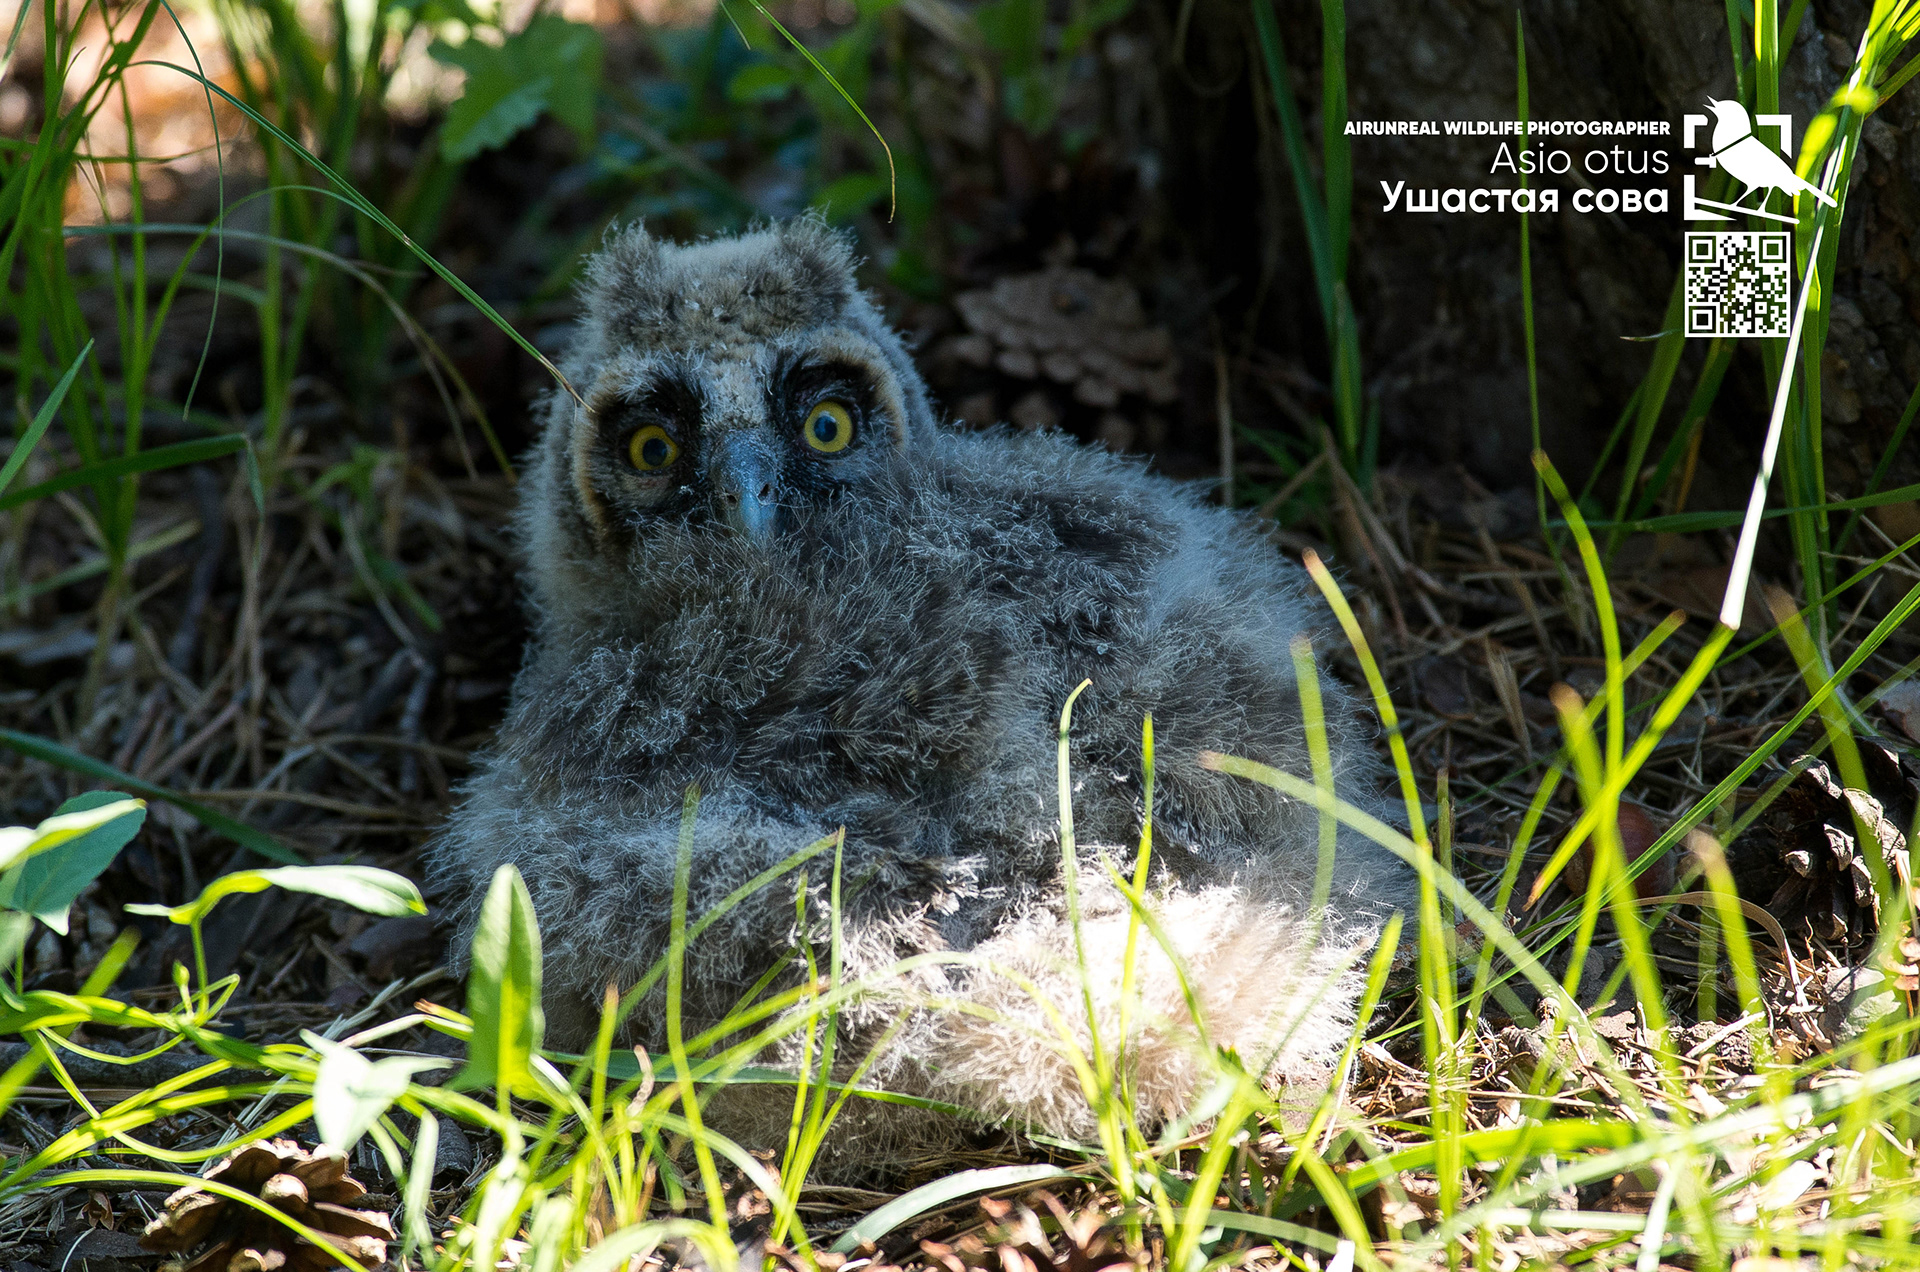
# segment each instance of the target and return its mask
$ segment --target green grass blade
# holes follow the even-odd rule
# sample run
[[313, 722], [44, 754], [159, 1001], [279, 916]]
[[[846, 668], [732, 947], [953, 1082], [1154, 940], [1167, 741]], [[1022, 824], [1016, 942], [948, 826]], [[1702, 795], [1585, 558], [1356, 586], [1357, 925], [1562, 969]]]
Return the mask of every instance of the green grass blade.
[[[1749, 513], [1734, 511], [1704, 511], [1695, 513], [1680, 513], [1625, 522], [1592, 521], [1587, 523], [1590, 528], [1619, 527], [1630, 532], [1687, 534], [1742, 525]], [[1811, 505], [1785, 506], [1762, 511], [1757, 520], [1766, 521], [1808, 513], [1830, 513], [1840, 511], [1865, 509], [1907, 502], [1920, 497], [1920, 482], [1888, 490]], [[1564, 526], [1567, 522], [1559, 521], [1553, 525]]]
[[1544, 451], [1533, 454], [1534, 465], [1541, 474], [1573, 534], [1587, 575], [1601, 637], [1606, 669], [1606, 725], [1605, 764], [1609, 773], [1619, 770], [1624, 750], [1625, 708], [1620, 634], [1610, 586], [1597, 548], [1577, 506]]
[[1629, 517], [1633, 519], [1644, 517], [1664, 491], [1676, 468], [1685, 456], [1717, 397], [1734, 352], [1734, 342], [1723, 337], [1710, 342], [1708, 355], [1685, 411], [1652, 477], [1645, 483]]
[[1403, 731], [1383, 675], [1358, 622], [1334, 578], [1315, 552], [1309, 551], [1302, 557], [1305, 567], [1332, 609], [1360, 663], [1387, 738], [1406, 809], [1412, 838], [1424, 848], [1428, 843], [1425, 817]]
[[[1684, 301], [1683, 288], [1675, 286], [1662, 325], [1664, 333], [1656, 345], [1652, 363], [1639, 395], [1635, 420], [1621, 474], [1620, 489], [1616, 500], [1615, 519], [1623, 521], [1639, 484], [1638, 477], [1672, 386], [1687, 339], [1681, 319]], [[1607, 556], [1617, 549], [1621, 533], [1617, 528], [1608, 535]]]
[[685, 793], [677, 851], [670, 919], [670, 946], [667, 959], [666, 1028], [668, 1048], [679, 1075], [677, 1085], [683, 1113], [691, 1129], [695, 1155], [715, 1228], [725, 1232], [727, 1221], [726, 1204], [708, 1136], [704, 1132], [682, 1030], [682, 1006], [687, 944], [687, 914], [693, 844], [700, 793], [698, 783], [689, 785]]
[[1253, 9], [1257, 36], [1269, 86], [1280, 121], [1282, 138], [1305, 228], [1312, 267], [1326, 330], [1331, 333], [1335, 328], [1333, 255], [1324, 199], [1314, 188], [1303, 126], [1290, 83], [1273, 0], [1254, 0]]
[[[1667, 850], [1739, 790], [1746, 780], [1782, 747], [1819, 708], [1855, 672], [1920, 609], [1920, 584], [1916, 584], [1876, 625], [1839, 667], [1811, 695], [1807, 702], [1737, 766], [1670, 826], [1643, 855], [1652, 858]], [[1569, 835], [1569, 843], [1580, 828], [1578, 824]]]
[[198, 72], [165, 61], [142, 61], [133, 65], [163, 67], [189, 78], [218, 95], [242, 113], [264, 133], [300, 157], [336, 187], [347, 204], [390, 234], [422, 263], [519, 346], [572, 395], [579, 396], [555, 365], [481, 296], [404, 231], [343, 176], [257, 110]]
[[889, 173], [889, 222], [897, 207], [897, 174], [893, 154], [883, 135], [856, 100], [832, 73], [822, 64], [811, 50], [781, 24], [760, 0], [749, 0], [756, 11], [780, 33], [831, 86], [881, 145], [886, 157]]
[[0, 729], [0, 743], [21, 754], [119, 787], [149, 799], [163, 800], [190, 814], [210, 830], [271, 860], [291, 865], [308, 864], [305, 857], [253, 828], [183, 796], [179, 792], [142, 780], [111, 765], [46, 739], [12, 730]]
[[23, 467], [40, 439], [45, 434], [86, 358], [93, 348], [94, 342], [90, 339], [57, 383], [22, 435], [17, 440], [4, 466], [0, 466], [0, 496], [3, 496], [14, 478]]
[[[1829, 694], [1819, 698], [1817, 710], [1845, 787], [1854, 790], [1870, 790], [1850, 720], [1837, 695]], [[1819, 692], [1824, 666], [1811, 635], [1788, 595], [1776, 588], [1769, 588], [1767, 598], [1794, 661], [1800, 670], [1810, 694]], [[1878, 837], [1858, 806], [1849, 801], [1849, 809], [1857, 838], [1858, 854], [1866, 865], [1883, 908], [1892, 910], [1898, 902], [1884, 852], [1876, 850]]]
[[911, 1190], [863, 1217], [834, 1243], [832, 1251], [843, 1255], [851, 1253], [864, 1242], [874, 1241], [922, 1214], [939, 1209], [958, 1199], [1026, 1185], [1078, 1177], [1073, 1172], [1048, 1164], [1021, 1164], [961, 1171]]
[[[1877, 491], [1903, 444], [1920, 407], [1920, 382], [1916, 382], [1892, 435], [1866, 486], [1865, 495], [1870, 497]], [[1863, 513], [1856, 509], [1844, 526], [1836, 540], [1835, 552], [1844, 553]], [[0, 478], [0, 491], [4, 491], [5, 482]]]
[[1345, 134], [1348, 112], [1346, 72], [1346, 18], [1343, 0], [1322, 0], [1322, 160], [1330, 263], [1334, 277], [1341, 281], [1347, 278], [1352, 198], [1352, 171], [1350, 147]]
[[230, 434], [219, 437], [186, 441], [84, 465], [0, 498], [0, 511], [5, 511], [77, 486], [94, 485], [134, 474], [194, 464], [222, 457], [246, 448], [249, 443], [243, 434]]

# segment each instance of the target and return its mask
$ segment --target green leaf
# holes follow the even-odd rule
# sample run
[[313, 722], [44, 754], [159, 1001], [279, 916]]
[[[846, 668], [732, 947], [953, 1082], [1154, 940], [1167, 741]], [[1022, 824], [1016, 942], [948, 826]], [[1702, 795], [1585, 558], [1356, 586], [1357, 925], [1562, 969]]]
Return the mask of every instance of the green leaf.
[[462, 162], [505, 143], [547, 111], [586, 140], [591, 141], [595, 100], [601, 74], [602, 44], [594, 28], [544, 13], [498, 46], [473, 39], [455, 47], [438, 41], [428, 50], [436, 59], [467, 71], [463, 96], [450, 108], [441, 136], [441, 151], [450, 162]]
[[408, 1266], [407, 1257], [413, 1250], [431, 1248], [432, 1232], [430, 1216], [427, 1209], [437, 1158], [439, 1123], [431, 1113], [422, 1110], [411, 1161], [408, 1168], [404, 1196], [404, 1243], [398, 1264]]
[[786, 68], [772, 62], [762, 62], [746, 66], [732, 77], [727, 86], [727, 96], [732, 102], [743, 105], [772, 103], [783, 99], [791, 93], [795, 85], [794, 75]]
[[1005, 78], [1002, 90], [1003, 112], [1032, 135], [1042, 135], [1051, 128], [1056, 117], [1058, 104], [1052, 81], [1043, 67], [1035, 66], [1018, 73], [1010, 73]]
[[[83, 794], [62, 804], [53, 816], [36, 828], [37, 841], [28, 847], [25, 856], [0, 875], [0, 908], [26, 912], [62, 935], [68, 932], [68, 912], [76, 896], [106, 868], [143, 824], [146, 814], [144, 803], [110, 790]], [[50, 844], [46, 828], [61, 824], [60, 838]]]
[[91, 338], [55, 386], [24, 432], [17, 440], [4, 465], [0, 467], [0, 494], [4, 494], [8, 486], [26, 462], [37, 443], [49, 427], [60, 405], [94, 344]]
[[[1610, 521], [1588, 518], [1589, 528], [1614, 527], [1638, 533], [1690, 533], [1739, 525], [1746, 517], [1745, 511], [1700, 511], [1624, 521]], [[1771, 508], [1762, 512], [1762, 519], [1767, 519], [1873, 508], [1920, 499], [1920, 482], [1852, 498], [1822, 503]], [[1568, 524], [1563, 520], [1548, 523], [1557, 527]]]
[[553, 76], [555, 84], [547, 106], [554, 118], [577, 134], [585, 144], [592, 142], [596, 98], [601, 76], [602, 42], [594, 27], [568, 21], [552, 14], [542, 14], [508, 44], [516, 57], [523, 56]]
[[539, 930], [530, 896], [518, 870], [509, 863], [497, 869], [484, 902], [473, 942], [466, 1011], [473, 1025], [466, 1067], [454, 1082], [461, 1089], [491, 1086], [503, 1091], [531, 1083], [529, 1065], [544, 1036], [544, 1017], [541, 1005], [542, 962]]
[[11, 868], [40, 853], [44, 853], [85, 834], [138, 806], [140, 802], [117, 795], [96, 805], [80, 806], [80, 800], [72, 801], [33, 828], [11, 827], [0, 829], [0, 868]]
[[1032, 1183], [1076, 1177], [1072, 1172], [1047, 1164], [1023, 1164], [960, 1171], [909, 1191], [868, 1214], [841, 1236], [832, 1248], [835, 1253], [850, 1254], [864, 1241], [873, 1241], [921, 1214], [940, 1208], [957, 1199]]
[[1066, 25], [1060, 36], [1060, 59], [1067, 59], [1086, 45], [1087, 41], [1102, 28], [1125, 17], [1133, 6], [1133, 0], [1099, 0]]
[[[644, 1261], [641, 1257], [671, 1241], [683, 1241], [697, 1252], [696, 1258], [708, 1266], [715, 1266], [721, 1249], [713, 1225], [684, 1218], [670, 1218], [637, 1223], [614, 1232], [571, 1265], [570, 1272], [614, 1272]], [[723, 1239], [726, 1235], [723, 1228], [719, 1234]]]
[[32, 930], [32, 916], [14, 912], [0, 912], [0, 968], [10, 967], [21, 953]]
[[203, 918], [218, 902], [228, 896], [262, 892], [272, 887], [326, 897], [372, 914], [387, 916], [426, 913], [426, 908], [416, 885], [399, 874], [372, 867], [348, 865], [324, 865], [236, 871], [212, 881], [194, 901], [178, 906], [131, 904], [123, 907], [132, 913], [165, 917], [177, 924], [192, 924]]
[[946, 296], [946, 281], [944, 275], [933, 266], [924, 252], [910, 245], [899, 248], [887, 272], [888, 282], [917, 300], [940, 301]]
[[1000, 55], [1003, 69], [1010, 76], [1018, 75], [1040, 65], [1043, 61], [1046, 30], [1046, 7], [1042, 0], [993, 0], [974, 9], [974, 22], [985, 45]]
[[[886, 156], [889, 170], [889, 186], [891, 190], [896, 169], [891, 147], [852, 94], [836, 75], [828, 69], [807, 45], [791, 33], [767, 8], [762, 0], [749, 0], [756, 12], [774, 28], [822, 77], [880, 144]], [[853, 54], [852, 35], [861, 29], [861, 23], [835, 44], [851, 58]]]
[[830, 183], [817, 194], [811, 206], [823, 212], [832, 223], [843, 223], [884, 198], [888, 189], [886, 180], [876, 173], [857, 173], [841, 177]]
[[[189, 813], [209, 829], [269, 859], [298, 866], [305, 858], [259, 831], [165, 787], [136, 778], [111, 765], [34, 735], [0, 729], [0, 744], [19, 753], [124, 788], [144, 798], [163, 800]], [[0, 849], [0, 866], [7, 860], [4, 849]], [[5, 830], [0, 830], [0, 843], [4, 843]]]
[[232, 434], [211, 438], [199, 439], [167, 445], [108, 460], [103, 460], [61, 473], [48, 480], [0, 498], [0, 511], [5, 511], [77, 486], [93, 484], [139, 473], [193, 464], [221, 457], [247, 446], [245, 435]]
[[465, 92], [449, 111], [442, 135], [442, 153], [448, 161], [458, 163], [470, 160], [482, 152], [500, 147], [536, 120], [547, 105], [551, 79], [545, 76], [517, 84], [503, 67], [484, 74], [470, 74]]
[[398, 0], [393, 6], [396, 11], [410, 14], [416, 24], [429, 27], [438, 27], [450, 22], [457, 22], [470, 28], [481, 27], [485, 22], [465, 0]]
[[313, 1116], [324, 1147], [344, 1154], [349, 1151], [407, 1089], [415, 1073], [451, 1066], [448, 1060], [395, 1055], [372, 1062], [351, 1047], [304, 1030], [300, 1037], [321, 1056], [313, 1087]]

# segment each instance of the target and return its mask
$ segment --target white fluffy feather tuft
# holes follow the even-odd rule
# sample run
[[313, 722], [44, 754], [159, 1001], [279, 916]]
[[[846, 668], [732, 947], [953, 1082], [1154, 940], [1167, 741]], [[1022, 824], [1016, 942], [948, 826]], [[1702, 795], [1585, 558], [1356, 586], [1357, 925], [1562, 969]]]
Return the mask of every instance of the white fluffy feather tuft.
[[[1229, 1048], [1273, 1088], [1297, 1083], [1321, 1092], [1347, 1034], [1375, 928], [1355, 932], [1324, 921], [1318, 932], [1294, 906], [1261, 895], [1258, 884], [1171, 890], [1148, 905], [1160, 934], [1139, 924], [1125, 1054], [1136, 1113], [1149, 1125], [1179, 1116], [1210, 1085], [1217, 1070], [1208, 1049]], [[1057, 910], [1036, 910], [1009, 924], [974, 953], [989, 966], [969, 975], [962, 1009], [942, 1012], [932, 1055], [936, 1088], [984, 1112], [1064, 1138], [1091, 1139], [1096, 1123], [1069, 1055], [1091, 1056], [1088, 999], [1106, 1056], [1118, 1055], [1130, 907], [1095, 862], [1084, 873], [1080, 931], [1087, 965], [1083, 983], [1072, 924]]]

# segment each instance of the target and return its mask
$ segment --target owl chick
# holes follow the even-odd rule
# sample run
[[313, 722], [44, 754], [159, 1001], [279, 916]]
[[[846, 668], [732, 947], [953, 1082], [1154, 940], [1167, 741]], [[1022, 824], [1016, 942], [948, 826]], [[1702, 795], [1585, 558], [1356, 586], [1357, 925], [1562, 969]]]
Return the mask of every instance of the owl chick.
[[[1302, 577], [1240, 518], [1134, 463], [1056, 436], [945, 431], [901, 341], [855, 284], [848, 245], [819, 223], [804, 220], [734, 238], [676, 247], [635, 228], [614, 235], [587, 269], [584, 316], [563, 370], [581, 395], [551, 394], [517, 519], [536, 627], [505, 723], [428, 857], [430, 882], [456, 903], [463, 951], [491, 875], [511, 861], [527, 881], [544, 939], [548, 1040], [579, 1045], [592, 1037], [607, 985], [630, 988], [666, 953], [684, 792], [700, 787], [688, 895], [694, 917], [840, 827], [836, 912], [832, 853], [782, 875], [725, 911], [687, 949], [682, 1010], [688, 1036], [725, 1018], [757, 983], [800, 985], [836, 930], [844, 983], [867, 987], [841, 1015], [842, 1054], [877, 1048], [862, 1080], [1064, 1136], [1089, 1136], [1094, 1122], [1063, 1042], [1116, 1044], [1130, 905], [1098, 858], [1110, 851], [1129, 869], [1143, 819], [1142, 720], [1151, 712], [1156, 741], [1151, 909], [1163, 939], [1140, 935], [1128, 1048], [1134, 1097], [1148, 1118], [1177, 1116], [1209, 1074], [1206, 1046], [1231, 1046], [1272, 1080], [1323, 1088], [1360, 988], [1356, 960], [1413, 895], [1412, 874], [1388, 850], [1342, 831], [1333, 860], [1331, 904], [1311, 913], [1320, 828], [1312, 808], [1199, 765], [1206, 749], [1310, 773], [1308, 742], [1289, 643], [1328, 617]], [[1382, 812], [1377, 761], [1343, 688], [1321, 679], [1336, 781], [1343, 799]], [[1080, 934], [1067, 913], [1056, 780], [1057, 714], [1082, 679], [1072, 730]], [[721, 1125], [761, 1147], [784, 1142], [791, 1093], [766, 1101], [764, 1126], [740, 1086], [721, 1095]], [[867, 1165], [884, 1165], [888, 1104], [846, 1118]], [[622, 1027], [627, 1041], [660, 1046], [665, 1017], [658, 990]]]

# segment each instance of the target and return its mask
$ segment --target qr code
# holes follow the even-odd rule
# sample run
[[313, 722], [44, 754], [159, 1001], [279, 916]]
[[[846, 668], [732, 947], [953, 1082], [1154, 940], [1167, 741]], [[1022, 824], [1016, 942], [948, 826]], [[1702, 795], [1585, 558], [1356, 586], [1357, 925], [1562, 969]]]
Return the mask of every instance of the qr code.
[[1790, 235], [1786, 232], [1724, 231], [1686, 234], [1685, 268], [1686, 335], [1691, 336], [1744, 337], [1785, 337], [1790, 331]]

